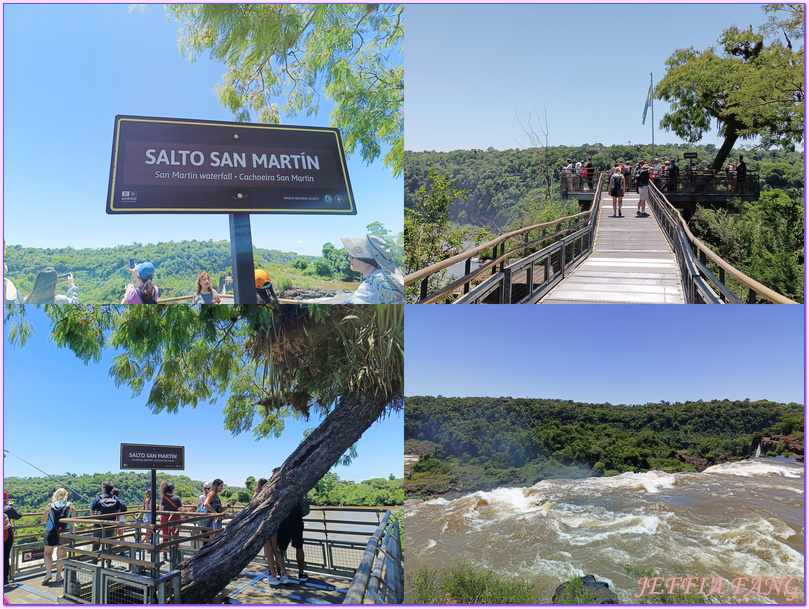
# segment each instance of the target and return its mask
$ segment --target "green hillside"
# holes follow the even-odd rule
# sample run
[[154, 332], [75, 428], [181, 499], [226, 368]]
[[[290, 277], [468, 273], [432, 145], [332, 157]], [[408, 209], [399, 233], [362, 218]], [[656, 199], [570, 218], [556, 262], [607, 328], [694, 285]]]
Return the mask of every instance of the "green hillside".
[[750, 456], [761, 436], [783, 436], [771, 452], [780, 456], [803, 451], [803, 404], [720, 400], [636, 405], [588, 404], [570, 401], [538, 399], [409, 397], [405, 405], [405, 450], [422, 455], [406, 479], [416, 493], [421, 485], [434, 491], [447, 486], [472, 490], [477, 487], [504, 485], [532, 485], [545, 478], [568, 478], [656, 470], [671, 471], [693, 471], [696, 460], [711, 463]]

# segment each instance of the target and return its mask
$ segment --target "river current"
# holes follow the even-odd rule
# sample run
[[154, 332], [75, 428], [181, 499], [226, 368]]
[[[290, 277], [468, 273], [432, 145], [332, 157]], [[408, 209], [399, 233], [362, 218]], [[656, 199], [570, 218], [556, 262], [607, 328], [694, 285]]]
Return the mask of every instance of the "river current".
[[[533, 582], [547, 603], [558, 585], [574, 576], [593, 574], [600, 580], [608, 582], [622, 603], [640, 602], [635, 596], [687, 585], [684, 578], [692, 578], [690, 592], [711, 592], [723, 602], [744, 603], [804, 603], [804, 466], [793, 459], [764, 458], [715, 466], [701, 473], [628, 473], [613, 477], [542, 481], [530, 488], [502, 488], [487, 492], [478, 492], [453, 500], [408, 501], [405, 506], [405, 548], [409, 570], [427, 569], [441, 572], [453, 563], [464, 561], [482, 570], [491, 570], [506, 579]], [[638, 571], [653, 570], [660, 579], [655, 582], [627, 572], [626, 565]]]

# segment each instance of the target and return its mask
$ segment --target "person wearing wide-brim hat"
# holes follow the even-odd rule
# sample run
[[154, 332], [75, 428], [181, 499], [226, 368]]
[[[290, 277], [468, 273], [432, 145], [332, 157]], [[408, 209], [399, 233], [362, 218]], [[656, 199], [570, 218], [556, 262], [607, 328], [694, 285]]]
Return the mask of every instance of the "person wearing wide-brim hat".
[[383, 239], [375, 235], [368, 235], [360, 238], [340, 237], [349, 255], [351, 270], [361, 273], [364, 280], [356, 291], [346, 300], [346, 304], [400, 304], [404, 302], [404, 276], [392, 259], [390, 247]]

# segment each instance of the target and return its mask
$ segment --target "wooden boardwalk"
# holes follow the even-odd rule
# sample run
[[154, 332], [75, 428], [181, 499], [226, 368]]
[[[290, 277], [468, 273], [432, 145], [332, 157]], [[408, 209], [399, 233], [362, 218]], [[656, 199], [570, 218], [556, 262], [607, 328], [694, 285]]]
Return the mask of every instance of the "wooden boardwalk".
[[685, 304], [681, 277], [674, 253], [652, 214], [641, 218], [636, 216], [638, 197], [637, 193], [629, 193], [623, 200], [622, 218], [613, 217], [612, 198], [605, 194], [602, 199], [593, 253], [552, 290], [547, 295], [539, 304], [566, 304], [589, 303], [616, 304]]

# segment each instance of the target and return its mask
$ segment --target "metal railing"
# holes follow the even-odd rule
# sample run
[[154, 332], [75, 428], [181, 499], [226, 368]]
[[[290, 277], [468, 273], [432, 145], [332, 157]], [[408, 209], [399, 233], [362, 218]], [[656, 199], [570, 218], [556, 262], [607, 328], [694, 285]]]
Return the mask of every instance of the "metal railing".
[[[710, 170], [691, 170], [687, 168], [678, 170], [675, 178], [665, 173], [651, 179], [650, 183], [668, 194], [677, 196], [686, 195], [694, 196], [705, 195], [709, 201], [718, 199], [723, 200], [736, 197], [745, 198], [758, 198], [760, 194], [759, 171], [748, 171], [745, 181], [739, 181], [735, 174], [716, 173]], [[579, 194], [594, 191], [594, 182], [602, 175], [607, 175], [607, 171], [602, 172], [594, 171], [592, 175], [574, 174], [564, 174], [561, 180], [561, 193], [564, 198], [575, 193]], [[627, 191], [637, 191], [636, 177], [633, 171], [627, 180]], [[606, 189], [607, 179], [603, 183]]]
[[[417, 304], [431, 304], [456, 297], [453, 304], [480, 303], [501, 304], [535, 302], [585, 258], [591, 251], [596, 228], [601, 197], [601, 180], [599, 176], [595, 197], [590, 210], [548, 222], [516, 230], [445, 260], [405, 276], [405, 286], [420, 283], [420, 295]], [[428, 295], [428, 281], [431, 276], [458, 263], [465, 263], [465, 275]], [[492, 259], [471, 271], [472, 259], [489, 250], [493, 251]], [[512, 263], [508, 261], [540, 244], [555, 239], [559, 240]], [[505, 250], [506, 242], [516, 237], [523, 237], [524, 242], [509, 250]], [[475, 280], [489, 272], [489, 277], [476, 286], [472, 285]], [[530, 233], [539, 230], [543, 231], [541, 237], [530, 240]], [[551, 234], [546, 234], [547, 229], [555, 229]], [[459, 290], [463, 294], [457, 299]]]
[[398, 520], [388, 511], [379, 527], [369, 541], [360, 564], [346, 594], [343, 604], [402, 604], [404, 591], [403, 560]]
[[[77, 518], [62, 519], [73, 527], [71, 531], [59, 535], [66, 543], [63, 547], [69, 557], [63, 561], [64, 571], [63, 598], [69, 602], [99, 604], [139, 604], [145, 602], [180, 603], [179, 576], [178, 564], [196, 553], [206, 539], [221, 532], [202, 526], [200, 520], [211, 518], [210, 514], [182, 511], [180, 520], [155, 524], [142, 521], [141, 516], [147, 512], [139, 505], [120, 515], [126, 518], [125, 522], [101, 520], [82, 509]], [[305, 518], [304, 547], [308, 569], [348, 579], [354, 576], [368, 548], [367, 540], [391, 522], [390, 512], [374, 508], [344, 508], [312, 506], [310, 514]], [[44, 572], [42, 524], [15, 526], [17, 543], [12, 547], [10, 580]], [[235, 505], [225, 514], [225, 529], [229, 519], [245, 507]], [[288, 548], [285, 558], [289, 563], [295, 559], [294, 548]], [[143, 543], [139, 540], [143, 534], [148, 534], [150, 541]], [[341, 517], [341, 512], [353, 512], [353, 518]], [[372, 582], [368, 585], [379, 594], [383, 592]], [[158, 512], [159, 516], [177, 515], [177, 512]], [[31, 513], [24, 516], [41, 518], [42, 513]], [[401, 569], [401, 553], [399, 549], [399, 565]]]
[[[779, 304], [799, 304], [751, 278], [725, 261], [692, 234], [681, 214], [655, 185], [650, 183], [649, 192], [651, 209], [675, 253], [682, 278], [686, 301], [690, 304], [696, 303], [715, 304], [719, 303], [738, 304], [745, 302], [731, 291], [726, 284], [726, 276], [730, 276], [747, 288], [746, 303], [755, 304], [760, 296], [771, 302]], [[709, 268], [709, 259], [717, 269], [718, 277]]]

